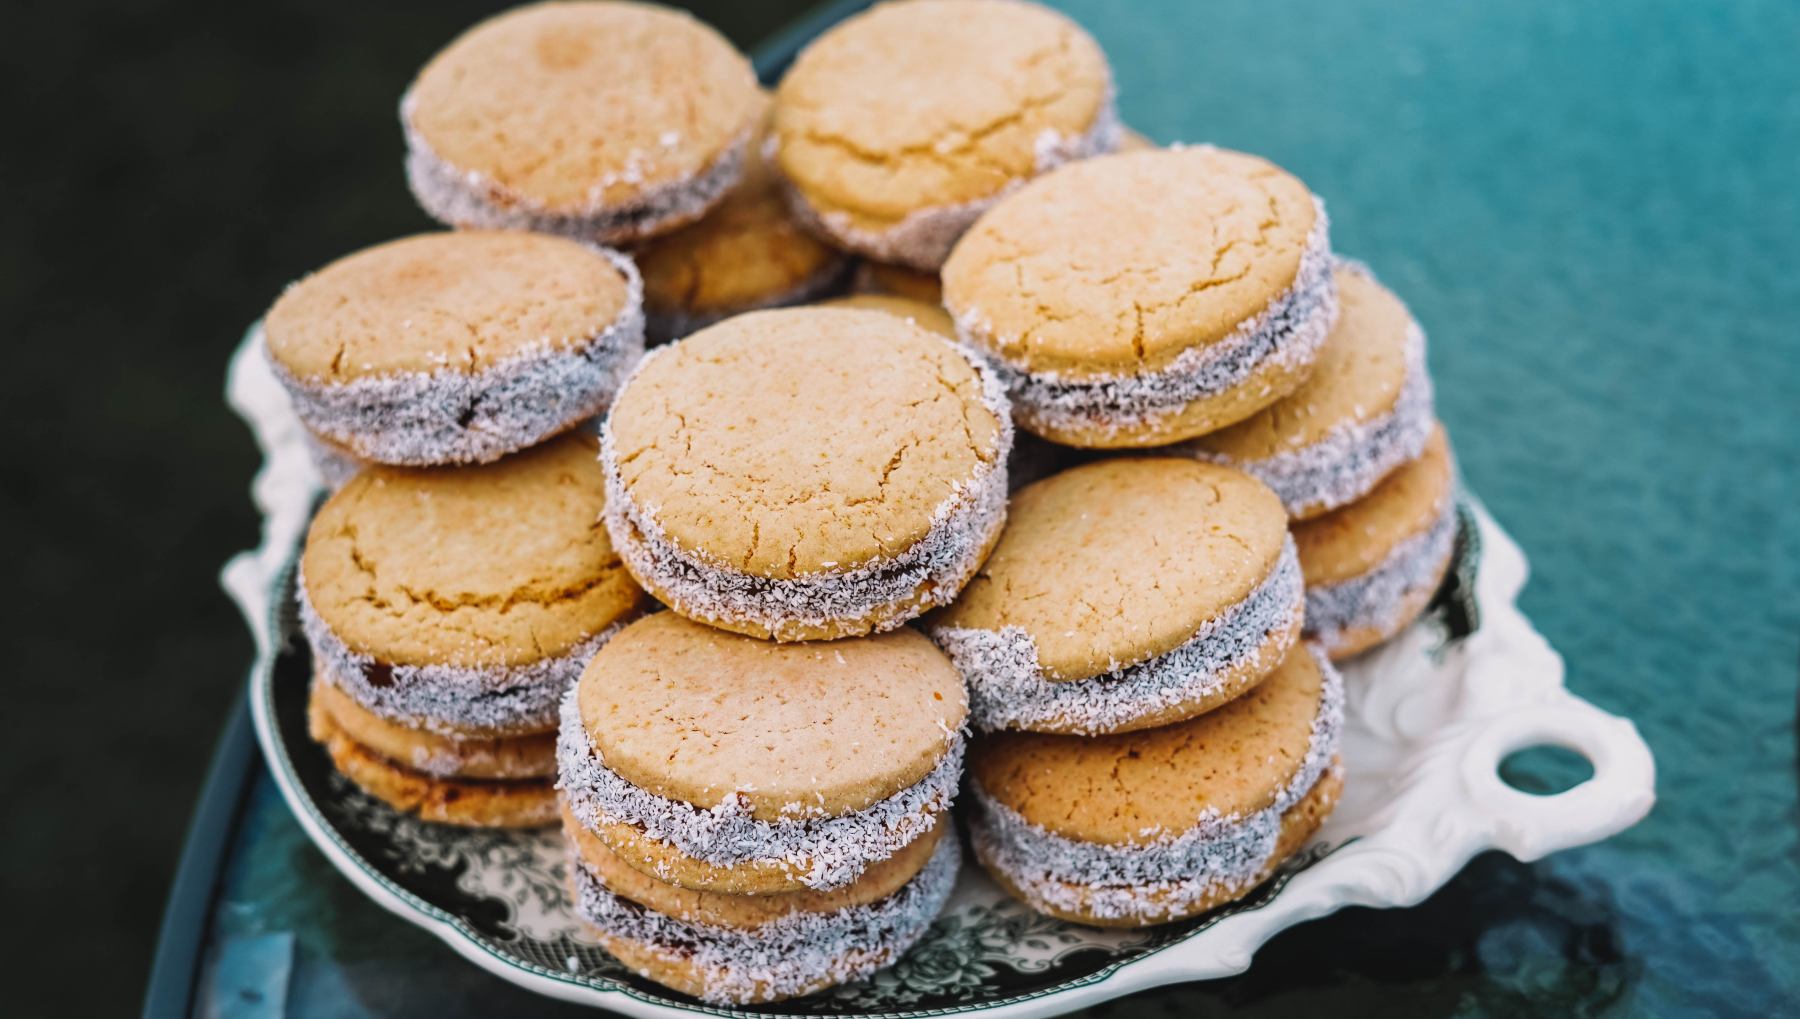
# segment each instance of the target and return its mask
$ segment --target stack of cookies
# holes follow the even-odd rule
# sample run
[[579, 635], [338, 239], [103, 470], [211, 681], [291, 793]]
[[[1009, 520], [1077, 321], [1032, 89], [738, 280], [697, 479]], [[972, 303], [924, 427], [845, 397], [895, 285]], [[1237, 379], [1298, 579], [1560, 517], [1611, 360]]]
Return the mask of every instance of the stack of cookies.
[[575, 907], [607, 950], [644, 977], [712, 1002], [743, 1005], [809, 993], [890, 964], [926, 931], [955, 884], [962, 850], [951, 812], [969, 760], [969, 844], [997, 882], [1036, 910], [1081, 923], [1129, 927], [1186, 918], [1247, 893], [1306, 842], [1337, 801], [1343, 686], [1331, 662], [1386, 640], [1422, 610], [1450, 558], [1453, 474], [1414, 321], [1366, 268], [1333, 255], [1323, 202], [1269, 161], [1209, 147], [1159, 149], [1119, 125], [1106, 55], [1079, 25], [1024, 0], [914, 0], [882, 4], [829, 30], [802, 53], [771, 96], [725, 39], [686, 15], [650, 4], [584, 0], [523, 7], [476, 25], [426, 64], [401, 103], [408, 179], [423, 209], [455, 230], [394, 241], [342, 259], [289, 288], [265, 318], [261, 340], [331, 487], [302, 552], [298, 599], [315, 663], [311, 726], [341, 772], [369, 793], [428, 820], [475, 826], [563, 826]]

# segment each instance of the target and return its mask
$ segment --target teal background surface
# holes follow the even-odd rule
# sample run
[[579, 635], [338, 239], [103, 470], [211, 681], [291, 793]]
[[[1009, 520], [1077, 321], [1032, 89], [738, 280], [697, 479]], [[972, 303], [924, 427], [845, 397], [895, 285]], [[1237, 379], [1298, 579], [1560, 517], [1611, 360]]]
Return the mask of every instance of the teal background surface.
[[[1061, 2], [1111, 53], [1126, 121], [1160, 141], [1206, 141], [1263, 154], [1297, 173], [1327, 200], [1338, 250], [1366, 260], [1410, 304], [1430, 335], [1440, 404], [1469, 484], [1526, 549], [1535, 568], [1522, 605], [1567, 660], [1572, 689], [1635, 720], [1658, 757], [1660, 801], [1648, 820], [1616, 839], [1529, 866], [1488, 854], [1418, 909], [1346, 912], [1276, 938], [1244, 978], [1147, 993], [1099, 1014], [1362, 1014], [1786, 1014], [1800, 1001], [1800, 806], [1796, 797], [1795, 717], [1800, 645], [1800, 273], [1800, 4], [1675, 2], [1107, 2]], [[263, 778], [254, 790], [216, 915], [212, 1002], [237, 1002], [243, 979], [278, 980], [294, 1015], [557, 1011], [486, 976], [360, 898], [310, 849]]]

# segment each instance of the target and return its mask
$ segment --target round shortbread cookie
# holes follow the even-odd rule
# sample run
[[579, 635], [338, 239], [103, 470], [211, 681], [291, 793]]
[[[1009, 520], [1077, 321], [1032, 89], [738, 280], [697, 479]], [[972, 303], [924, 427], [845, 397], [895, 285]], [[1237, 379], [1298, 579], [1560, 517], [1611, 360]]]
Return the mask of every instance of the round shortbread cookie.
[[649, 342], [661, 343], [676, 339], [727, 317], [747, 311], [810, 302], [838, 289], [847, 278], [851, 260], [804, 230], [789, 212], [778, 177], [753, 145], [743, 181], [712, 211], [695, 223], [638, 245], [632, 254], [644, 278], [644, 302]]
[[917, 0], [880, 4], [829, 29], [801, 52], [777, 89], [774, 120], [778, 167], [790, 183], [794, 207], [804, 219], [835, 243], [873, 259], [929, 271], [938, 268], [958, 237], [994, 200], [1020, 183], [1067, 161], [1113, 150], [1119, 140], [1110, 72], [1098, 44], [1069, 18], [1038, 5], [1011, 0]]
[[643, 350], [641, 287], [634, 265], [618, 253], [553, 237], [513, 232], [470, 231], [419, 235], [372, 247], [335, 262], [290, 286], [270, 309], [261, 327], [263, 350], [303, 422], [315, 436], [356, 460], [409, 466], [484, 462], [540, 442], [602, 412]]
[[742, 314], [652, 353], [627, 383], [603, 429], [602, 456], [608, 483], [607, 525], [633, 577], [677, 612], [717, 627], [777, 640], [822, 639], [884, 631], [954, 597], [997, 538], [1005, 513], [1006, 461], [1013, 437], [1008, 409], [997, 382], [980, 360], [926, 329], [888, 313], [859, 309], [809, 307]]
[[954, 324], [947, 313], [939, 306], [904, 297], [884, 294], [858, 294], [820, 303], [822, 307], [852, 308], [882, 311], [902, 318], [947, 338], [955, 339]]
[[1185, 444], [1182, 451], [1252, 473], [1275, 490], [1294, 519], [1310, 519], [1363, 497], [1394, 469], [1421, 456], [1435, 423], [1432, 386], [1426, 365], [1425, 336], [1405, 306], [1360, 264], [1339, 259], [1335, 273], [1342, 309], [1338, 324], [1327, 337], [1311, 375], [1292, 394], [1243, 421]]
[[299, 600], [303, 625], [314, 654], [339, 688], [371, 712], [410, 727], [429, 728], [457, 737], [542, 732], [555, 727], [559, 700], [610, 633], [648, 608], [648, 600], [624, 569], [599, 520], [606, 496], [592, 436], [569, 435], [491, 464], [457, 469], [372, 468], [359, 474], [323, 504], [312, 522], [300, 562]]
[[802, 995], [864, 976], [889, 964], [926, 933], [955, 886], [961, 855], [954, 832], [938, 841], [923, 869], [895, 892], [876, 901], [823, 912], [796, 911], [747, 929], [667, 916], [614, 892], [603, 877], [577, 857], [571, 866], [576, 913], [589, 923], [601, 944], [621, 962], [648, 979], [715, 1004], [738, 1005], [775, 1001]]
[[664, 881], [630, 864], [580, 821], [565, 804], [562, 810], [563, 829], [578, 859], [615, 894], [674, 919], [723, 927], [753, 928], [799, 912], [823, 913], [874, 903], [896, 892], [923, 869], [943, 836], [955, 837], [948, 816], [940, 818], [938, 824], [887, 859], [873, 864], [851, 884], [827, 891], [805, 889], [767, 894], [739, 894], [695, 889]]
[[[926, 638], [911, 629], [856, 641], [784, 645], [738, 636], [662, 612], [637, 621], [594, 657], [565, 704], [558, 751], [561, 785], [575, 814], [618, 855], [663, 881], [708, 891], [825, 889], [840, 888], [933, 827], [954, 797], [961, 766], [967, 698], [955, 668]], [[706, 867], [682, 867], [683, 857]]]
[[1294, 536], [1307, 586], [1306, 632], [1340, 661], [1388, 639], [1412, 622], [1424, 609], [1443, 580], [1453, 553], [1457, 525], [1454, 466], [1444, 429], [1435, 425], [1421, 457], [1392, 472], [1363, 499], [1294, 526]]
[[851, 289], [857, 294], [886, 295], [911, 299], [935, 306], [942, 305], [942, 288], [937, 273], [864, 260], [858, 264]]
[[698, 219], [738, 182], [765, 102], [751, 67], [723, 36], [683, 12], [651, 4], [592, 1], [527, 5], [494, 16], [461, 35], [423, 67], [401, 103], [409, 185], [427, 213], [453, 226], [518, 228], [613, 244], [643, 239]]
[[971, 687], [972, 718], [979, 728], [1094, 734], [1160, 726], [1199, 714], [1242, 694], [1281, 662], [1300, 635], [1303, 601], [1301, 574], [1279, 499], [1255, 478], [1229, 468], [1172, 457], [1107, 458], [1062, 472], [1017, 492], [1001, 542], [955, 603], [926, 620], [927, 632], [950, 654]]
[[964, 339], [990, 355], [1005, 378], [1022, 426], [1068, 445], [1109, 448], [1160, 445], [1191, 438], [1243, 419], [1292, 391], [1305, 378], [1339, 310], [1323, 207], [1298, 179], [1259, 158], [1208, 146], [1120, 153], [1064, 166], [1001, 200], [964, 236], [943, 269], [944, 299]]
[[324, 747], [335, 768], [363, 791], [403, 813], [417, 815], [421, 820], [467, 827], [494, 828], [536, 828], [556, 823], [557, 801], [552, 783], [547, 780], [498, 781], [436, 777], [402, 766], [351, 739], [315, 696], [309, 701], [308, 718], [310, 736]]
[[[1137, 926], [1187, 917], [1248, 892], [1296, 843], [1283, 830], [1311, 828], [1330, 803], [1306, 800], [1333, 768], [1343, 716], [1343, 681], [1318, 649], [1302, 643], [1272, 674], [1243, 696], [1212, 712], [1170, 726], [1094, 738], [1030, 733], [997, 733], [978, 740], [971, 754], [973, 844], [982, 863], [1032, 907], [1060, 916], [1110, 926]], [[1319, 800], [1335, 799], [1335, 785], [1325, 785]]]
[[312, 697], [342, 732], [363, 747], [409, 769], [434, 777], [507, 780], [552, 778], [556, 772], [554, 731], [517, 736], [456, 738], [426, 729], [404, 726], [369, 711], [331, 683], [328, 675], [315, 675]]

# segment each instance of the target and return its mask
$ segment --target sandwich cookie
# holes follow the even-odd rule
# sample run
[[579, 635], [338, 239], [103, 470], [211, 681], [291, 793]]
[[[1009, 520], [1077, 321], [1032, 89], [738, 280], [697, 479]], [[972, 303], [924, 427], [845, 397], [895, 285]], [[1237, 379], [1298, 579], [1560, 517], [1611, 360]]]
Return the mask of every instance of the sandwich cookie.
[[828, 639], [887, 630], [954, 598], [997, 539], [1005, 515], [1006, 465], [1012, 437], [1008, 407], [997, 380], [978, 359], [935, 333], [886, 311], [809, 307], [742, 314], [651, 353], [628, 381], [603, 428], [602, 455], [608, 486], [607, 524], [631, 574], [674, 611], [722, 629], [779, 640]]
[[633, 869], [680, 888], [738, 896], [843, 889], [941, 824], [958, 788], [963, 755], [967, 697], [954, 667], [925, 637], [910, 629], [856, 641], [783, 645], [719, 631], [668, 613], [657, 613], [630, 625], [594, 659], [563, 703], [558, 745], [559, 789], [578, 824]]
[[1423, 611], [1442, 582], [1453, 554], [1457, 527], [1454, 468], [1447, 439], [1440, 425], [1432, 431], [1420, 458], [1392, 472], [1364, 498], [1319, 517], [1295, 524], [1293, 531], [1306, 584], [1306, 633], [1340, 661], [1393, 637]]
[[904, 297], [882, 294], [856, 294], [820, 303], [822, 307], [855, 308], [880, 311], [897, 316], [951, 340], [955, 339], [954, 323], [940, 306]]
[[698, 219], [740, 180], [764, 102], [749, 62], [718, 33], [685, 13], [652, 4], [591, 1], [527, 5], [492, 17], [464, 33], [423, 67], [401, 103], [408, 183], [426, 212], [450, 226], [525, 229], [611, 244], [643, 239]]
[[592, 437], [567, 436], [489, 465], [456, 469], [368, 468], [327, 499], [312, 522], [302, 556], [297, 591], [301, 621], [315, 661], [310, 726], [340, 770], [374, 796], [429, 820], [477, 826], [527, 826], [554, 823], [553, 744], [560, 700], [590, 658], [624, 623], [647, 609], [649, 600], [627, 575], [598, 522], [605, 490]]
[[803, 50], [777, 88], [775, 110], [776, 160], [798, 215], [834, 243], [871, 259], [927, 271], [937, 269], [959, 236], [998, 197], [1027, 179], [1066, 162], [1113, 150], [1119, 137], [1110, 70], [1097, 43], [1073, 21], [1041, 6], [1016, 0], [918, 0], [883, 4], [837, 24]]
[[906, 298], [941, 307], [942, 299], [941, 285], [937, 273], [871, 261], [864, 261], [859, 263], [854, 275], [852, 289], [856, 294], [885, 295]]
[[926, 632], [951, 655], [969, 686], [975, 727], [1089, 735], [1143, 729], [1188, 719], [1239, 696], [1273, 670], [1300, 637], [1304, 599], [1301, 571], [1280, 503], [1262, 483], [1235, 470], [1173, 457], [1105, 459], [1079, 466], [1030, 485], [1016, 494], [1000, 544], [953, 605], [927, 618]]
[[1297, 179], [1262, 159], [1207, 146], [1121, 153], [1063, 166], [1002, 199], [963, 237], [942, 271], [945, 301], [964, 339], [990, 356], [1006, 379], [1021, 426], [1057, 442], [1081, 447], [1141, 447], [1179, 442], [1239, 421], [1292, 392], [1308, 374], [1339, 309], [1323, 205]]
[[643, 350], [641, 282], [630, 260], [615, 252], [547, 236], [523, 233], [476, 231], [420, 235], [376, 246], [340, 260], [290, 286], [266, 315], [261, 330], [266, 356], [305, 427], [329, 449], [353, 461], [412, 466], [487, 462], [569, 430], [604, 410]]
[[1277, 492], [1292, 518], [1308, 519], [1362, 498], [1394, 469], [1420, 457], [1435, 426], [1432, 385], [1426, 366], [1426, 338], [1403, 304], [1360, 264], [1339, 259], [1335, 273], [1342, 309], [1338, 323], [1328, 336], [1312, 373], [1292, 394], [1242, 422], [1192, 441], [1182, 449], [1200, 458], [1235, 466], [1258, 477]]
[[1245, 895], [1306, 844], [1336, 803], [1343, 783], [1337, 756], [1343, 713], [1343, 682], [1321, 652], [1303, 643], [1259, 686], [1216, 711], [1172, 726], [1093, 738], [1006, 732], [982, 738], [971, 752], [971, 842], [982, 865], [1006, 890], [1040, 912], [1069, 921], [1105, 927], [1137, 927], [1190, 917]]
[[652, 343], [668, 342], [732, 315], [752, 310], [811, 302], [839, 289], [849, 276], [850, 259], [801, 228], [788, 211], [777, 177], [753, 146], [743, 182], [700, 221], [642, 244], [632, 253], [644, 279], [647, 334]]

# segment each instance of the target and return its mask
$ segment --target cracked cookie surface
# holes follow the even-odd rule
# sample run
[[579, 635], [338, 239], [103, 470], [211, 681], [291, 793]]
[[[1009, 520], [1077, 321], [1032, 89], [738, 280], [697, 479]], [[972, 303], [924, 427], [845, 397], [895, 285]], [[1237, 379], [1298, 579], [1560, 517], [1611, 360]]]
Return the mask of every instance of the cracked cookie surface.
[[631, 298], [629, 281], [612, 261], [588, 245], [543, 235], [500, 231], [425, 233], [372, 247], [338, 260], [291, 286], [272, 306], [262, 327], [269, 355], [292, 376], [305, 382], [333, 384], [400, 373], [480, 372], [517, 355], [546, 347], [569, 349], [594, 341], [627, 312]]
[[654, 519], [666, 539], [685, 554], [756, 577], [786, 579], [858, 567], [902, 554], [928, 537], [942, 507], [1004, 459], [1011, 432], [984, 397], [983, 379], [967, 356], [935, 334], [890, 314], [868, 310], [814, 307], [749, 313], [721, 322], [651, 356], [622, 391], [608, 422], [616, 468], [632, 504]]
[[1263, 484], [1237, 470], [1170, 457], [1105, 459], [1063, 471], [1016, 492], [1000, 542], [954, 604], [928, 618], [930, 629], [962, 628], [998, 632], [1014, 626], [1031, 640], [1046, 680], [1081, 680], [1162, 655], [1190, 640], [1205, 624], [1245, 600], [1273, 572], [1286, 540], [1286, 516], [1278, 500]]
[[1318, 212], [1309, 189], [1298, 179], [1259, 157], [1208, 147], [1185, 147], [1102, 156], [1061, 167], [998, 202], [959, 242], [943, 269], [944, 301], [967, 338], [1023, 371], [1079, 379], [1148, 373], [1169, 367], [1181, 353], [1222, 341], [1294, 287]]
[[951, 750], [968, 711], [963, 681], [947, 658], [922, 635], [908, 628], [866, 639], [826, 643], [776, 644], [714, 630], [670, 613], [658, 613], [627, 627], [591, 660], [576, 693], [580, 720], [604, 766], [653, 795], [709, 809], [729, 800], [762, 821], [797, 816], [840, 816], [869, 807], [923, 780]]
[[608, 2], [536, 4], [501, 13], [466, 32], [428, 62], [412, 85], [402, 110], [408, 130], [441, 162], [480, 183], [484, 202], [553, 213], [577, 213], [631, 205], [704, 176], [753, 130], [762, 100], [750, 63], [719, 33], [683, 12], [651, 4]]
[[1088, 33], [1059, 13], [1016, 0], [920, 0], [879, 5], [832, 28], [802, 52], [778, 88], [775, 119], [780, 168], [810, 206], [828, 219], [841, 218], [851, 231], [882, 232], [920, 211], [990, 199], [1014, 183], [1044, 170], [1048, 151], [1091, 133], [1111, 108], [1111, 79], [1104, 55]]
[[325, 502], [311, 524], [301, 562], [306, 599], [329, 630], [353, 652], [391, 666], [516, 667], [556, 657], [642, 610], [648, 599], [626, 573], [600, 521], [605, 491], [593, 438], [571, 434], [487, 465], [450, 469], [371, 468], [359, 474]]

